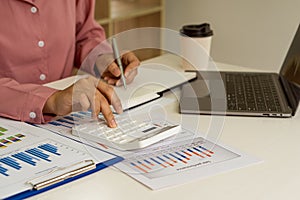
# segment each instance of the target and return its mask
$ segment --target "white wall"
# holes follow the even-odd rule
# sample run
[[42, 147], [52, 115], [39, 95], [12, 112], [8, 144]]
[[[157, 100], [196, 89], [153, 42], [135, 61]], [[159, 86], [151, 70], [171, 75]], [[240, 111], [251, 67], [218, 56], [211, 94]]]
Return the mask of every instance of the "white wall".
[[288, 48], [300, 21], [300, 0], [208, 0], [166, 0], [166, 27], [175, 30], [179, 30], [181, 26], [185, 24], [209, 22], [213, 29], [215, 34], [213, 40], [211, 52], [212, 58], [216, 61], [249, 67], [258, 68], [274, 71], [278, 71], [282, 63]]

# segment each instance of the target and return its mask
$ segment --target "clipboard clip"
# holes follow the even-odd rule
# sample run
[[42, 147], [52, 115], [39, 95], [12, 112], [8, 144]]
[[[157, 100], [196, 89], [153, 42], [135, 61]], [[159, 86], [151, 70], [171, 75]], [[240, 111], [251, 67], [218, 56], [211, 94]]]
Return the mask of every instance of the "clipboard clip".
[[96, 168], [96, 163], [92, 160], [85, 160], [80, 162], [79, 162], [66, 167], [62, 167], [56, 168], [50, 171], [46, 174], [26, 182], [26, 183], [31, 185], [34, 190], [39, 190], [57, 183], [61, 182], [65, 180], [76, 176]]

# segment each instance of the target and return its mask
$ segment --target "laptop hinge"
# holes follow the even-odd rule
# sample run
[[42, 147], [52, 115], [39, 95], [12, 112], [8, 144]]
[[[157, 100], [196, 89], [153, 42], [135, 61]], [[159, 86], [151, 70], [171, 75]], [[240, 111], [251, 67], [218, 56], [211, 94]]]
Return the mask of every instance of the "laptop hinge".
[[299, 103], [296, 95], [293, 89], [292, 88], [293, 85], [286, 80], [285, 79], [284, 77], [280, 75], [279, 78], [281, 84], [283, 87], [285, 95], [286, 93], [288, 103], [292, 110], [292, 115], [295, 115], [295, 113], [297, 109], [298, 103]]

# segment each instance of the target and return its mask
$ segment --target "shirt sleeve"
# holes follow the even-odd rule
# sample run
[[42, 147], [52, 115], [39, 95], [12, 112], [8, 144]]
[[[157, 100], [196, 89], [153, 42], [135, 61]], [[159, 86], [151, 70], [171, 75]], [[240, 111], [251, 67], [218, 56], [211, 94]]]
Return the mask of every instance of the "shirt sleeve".
[[32, 123], [44, 123], [50, 120], [52, 116], [43, 115], [42, 111], [45, 104], [47, 100], [56, 90], [41, 85], [33, 84], [21, 84], [14, 80], [10, 78], [0, 78], [0, 88], [1, 96], [0, 101], [1, 107], [0, 116], [16, 120], [29, 122]]
[[[94, 74], [94, 65], [90, 64], [89, 65], [81, 66], [81, 65], [91, 51], [98, 45], [106, 39], [105, 32], [102, 26], [97, 23], [94, 18], [95, 2], [94, 0], [77, 0], [76, 11], [76, 46], [75, 65], [76, 67], [88, 72]], [[105, 52], [99, 52], [100, 54]]]

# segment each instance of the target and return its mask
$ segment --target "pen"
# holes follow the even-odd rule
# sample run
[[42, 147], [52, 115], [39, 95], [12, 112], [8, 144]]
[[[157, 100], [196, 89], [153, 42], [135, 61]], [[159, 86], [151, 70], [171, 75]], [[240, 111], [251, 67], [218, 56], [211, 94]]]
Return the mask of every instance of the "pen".
[[116, 40], [113, 36], [112, 41], [112, 45], [114, 56], [116, 60], [118, 66], [119, 66], [121, 73], [121, 77], [125, 90], [127, 87], [126, 82], [124, 74], [124, 72], [122, 64], [119, 53], [118, 47], [116, 41]]

